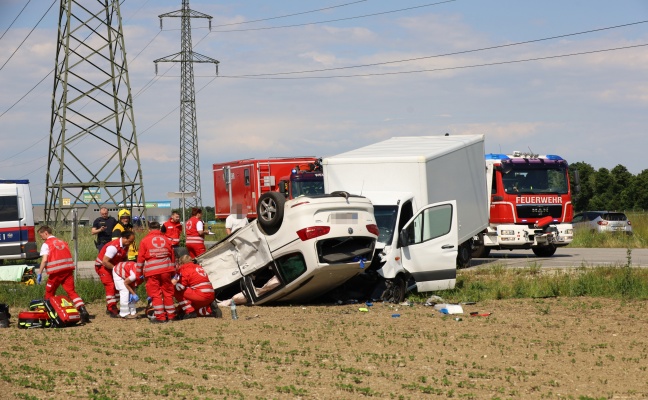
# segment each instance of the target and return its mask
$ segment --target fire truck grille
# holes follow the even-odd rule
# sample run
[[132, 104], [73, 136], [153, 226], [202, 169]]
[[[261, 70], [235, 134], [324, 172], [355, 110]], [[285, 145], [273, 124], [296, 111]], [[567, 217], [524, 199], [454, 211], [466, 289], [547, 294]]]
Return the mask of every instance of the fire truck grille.
[[520, 205], [516, 206], [518, 218], [534, 218], [541, 217], [550, 216], [554, 218], [560, 218], [562, 215], [562, 205]]
[[367, 261], [372, 260], [373, 251], [375, 244], [375, 239], [368, 237], [349, 237], [332, 238], [317, 242], [317, 252], [320, 263], [333, 264], [356, 262], [363, 258]]

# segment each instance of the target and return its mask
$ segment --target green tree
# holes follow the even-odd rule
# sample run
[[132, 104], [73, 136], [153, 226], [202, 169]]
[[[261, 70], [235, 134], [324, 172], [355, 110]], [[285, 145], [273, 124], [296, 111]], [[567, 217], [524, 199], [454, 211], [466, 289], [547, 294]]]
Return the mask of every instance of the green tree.
[[580, 190], [572, 199], [574, 209], [578, 211], [588, 211], [589, 203], [595, 192], [593, 187], [594, 177], [596, 173], [594, 169], [590, 164], [583, 162], [570, 163], [570, 170], [569, 168], [570, 178], [570, 182], [572, 193], [575, 193], [575, 181], [574, 177], [575, 171], [578, 171], [580, 181], [579, 186]]
[[624, 210], [633, 209], [636, 195], [634, 194], [635, 188], [634, 183], [635, 177], [629, 172], [625, 166], [619, 164], [610, 171], [613, 179], [613, 184], [608, 190], [608, 194], [610, 197], [608, 210]]

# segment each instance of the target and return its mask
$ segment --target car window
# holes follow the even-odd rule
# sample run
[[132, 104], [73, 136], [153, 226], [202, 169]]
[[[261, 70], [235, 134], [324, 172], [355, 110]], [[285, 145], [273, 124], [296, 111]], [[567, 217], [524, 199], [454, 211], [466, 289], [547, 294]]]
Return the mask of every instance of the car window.
[[307, 270], [305, 261], [301, 253], [295, 253], [294, 254], [286, 255], [276, 259], [275, 261], [279, 272], [284, 279], [286, 284], [291, 282], [301, 275]]
[[584, 218], [583, 214], [578, 214], [574, 216], [572, 220], [573, 223], [583, 222]]
[[626, 221], [627, 219], [626, 215], [623, 213], [609, 213], [602, 215], [602, 218], [608, 221]]

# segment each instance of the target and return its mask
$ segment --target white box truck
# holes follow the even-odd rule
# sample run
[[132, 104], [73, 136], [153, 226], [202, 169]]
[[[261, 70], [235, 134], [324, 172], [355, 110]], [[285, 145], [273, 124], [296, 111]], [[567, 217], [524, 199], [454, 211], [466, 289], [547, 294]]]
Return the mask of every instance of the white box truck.
[[367, 197], [374, 206], [374, 213], [380, 233], [371, 267], [387, 281], [387, 288], [383, 294], [382, 299], [399, 302], [404, 299], [408, 281], [415, 284], [419, 292], [454, 288], [456, 280], [456, 267], [469, 265], [472, 249], [473, 238], [488, 226], [488, 204], [484, 158], [484, 135], [457, 135], [448, 136], [397, 137], [334, 156], [323, 159], [324, 184], [326, 192], [344, 191]]

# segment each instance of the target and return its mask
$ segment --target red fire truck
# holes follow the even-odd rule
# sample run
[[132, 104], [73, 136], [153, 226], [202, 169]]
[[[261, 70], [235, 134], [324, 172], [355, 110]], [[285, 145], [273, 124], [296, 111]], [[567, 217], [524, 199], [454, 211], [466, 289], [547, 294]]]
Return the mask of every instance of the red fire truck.
[[213, 169], [215, 204], [215, 218], [224, 219], [235, 210], [237, 204], [241, 204], [248, 218], [257, 218], [257, 202], [265, 192], [278, 192], [282, 194], [288, 199], [292, 199], [304, 194], [324, 194], [323, 177], [320, 161], [318, 157], [293, 157], [285, 158], [249, 159], [213, 164]]
[[[486, 154], [487, 185], [489, 193], [489, 206], [490, 210], [489, 227], [480, 234], [472, 257], [487, 257], [491, 249], [505, 250], [530, 249], [539, 257], [551, 257], [558, 247], [567, 246], [573, 239], [573, 227], [571, 223], [573, 214], [572, 195], [569, 178], [567, 161], [557, 155], [542, 155], [517, 152], [510, 154]], [[575, 172], [575, 187], [578, 187], [578, 174]]]

